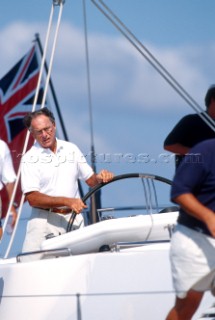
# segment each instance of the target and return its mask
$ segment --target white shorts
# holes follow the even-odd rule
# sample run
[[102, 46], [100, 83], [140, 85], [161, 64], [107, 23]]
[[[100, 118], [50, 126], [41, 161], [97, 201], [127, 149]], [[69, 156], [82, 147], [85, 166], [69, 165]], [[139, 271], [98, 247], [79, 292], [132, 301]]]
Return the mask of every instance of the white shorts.
[[213, 277], [206, 277], [206, 281], [202, 281], [202, 278], [208, 275], [215, 267], [215, 239], [206, 235], [193, 230], [182, 225], [178, 224], [176, 227], [171, 239], [170, 256], [171, 267], [172, 271], [173, 285], [175, 289], [177, 297], [181, 298], [185, 298], [187, 293], [191, 289], [198, 291], [202, 291], [211, 290], [213, 286]]

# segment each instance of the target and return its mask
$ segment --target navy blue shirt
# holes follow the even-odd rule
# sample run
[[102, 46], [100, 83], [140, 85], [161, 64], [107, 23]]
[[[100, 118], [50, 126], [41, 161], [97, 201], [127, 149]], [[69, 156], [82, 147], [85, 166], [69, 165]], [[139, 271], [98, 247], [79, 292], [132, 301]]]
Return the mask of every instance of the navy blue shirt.
[[[171, 190], [171, 196], [172, 202], [175, 197], [180, 195], [188, 193], [192, 193], [202, 204], [214, 211], [215, 211], [215, 139], [210, 139], [200, 143], [193, 147], [190, 151], [189, 155], [186, 155], [181, 164], [178, 168], [176, 172]], [[191, 228], [204, 233], [211, 235], [210, 232], [204, 223], [197, 219], [193, 217], [181, 208], [180, 207], [178, 222]]]
[[[208, 139], [212, 139], [215, 138], [215, 133], [201, 117], [200, 115], [196, 114], [190, 114], [185, 116], [176, 124], [176, 125], [168, 135], [165, 140], [164, 142], [164, 146], [179, 143], [189, 148], [193, 148], [196, 144]], [[182, 160], [184, 156], [182, 155], [176, 155], [175, 158], [176, 162], [176, 166], [177, 168], [179, 164]]]

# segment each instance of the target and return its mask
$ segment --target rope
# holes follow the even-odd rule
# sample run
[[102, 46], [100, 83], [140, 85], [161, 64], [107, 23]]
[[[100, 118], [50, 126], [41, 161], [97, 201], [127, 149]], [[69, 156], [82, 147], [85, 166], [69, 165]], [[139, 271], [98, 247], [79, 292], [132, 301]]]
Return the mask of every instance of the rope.
[[[60, 6], [60, 8], [58, 16], [57, 24], [54, 38], [52, 50], [51, 55], [49, 66], [48, 75], [47, 73], [45, 88], [42, 102], [41, 107], [42, 109], [44, 106], [46, 97], [48, 89], [49, 81], [52, 69], [53, 62], [54, 56], [56, 45], [61, 20], [63, 8], [63, 4], [61, 1]], [[45, 59], [45, 55], [44, 53], [44, 57]]]
[[[46, 36], [45, 44], [44, 48], [44, 52], [41, 63], [39, 75], [36, 90], [34, 99], [32, 107], [32, 111], [34, 111], [36, 107], [36, 103], [37, 103], [42, 76], [46, 58], [48, 45], [50, 37], [51, 28], [53, 19], [54, 8], [57, 4], [53, 2], [51, 9], [49, 21]], [[16, 233], [22, 210], [24, 202], [25, 197], [23, 194], [20, 202], [15, 226], [14, 227], [4, 258], [7, 258], [10, 252], [14, 239]], [[4, 231], [6, 227], [9, 217], [9, 213], [11, 209], [14, 200], [21, 174], [21, 165], [20, 163], [15, 184], [13, 192], [6, 217], [4, 222], [3, 229], [3, 237], [4, 235]], [[52, 52], [50, 62], [52, 68], [53, 59], [56, 43], [60, 23], [61, 19], [63, 6], [63, 2], [61, 0], [60, 4], [60, 8], [58, 16], [58, 20], [56, 28], [55, 35], [53, 43]], [[46, 84], [43, 96], [43, 100], [41, 106], [43, 108], [47, 93], [48, 85], [50, 77], [51, 71], [51, 67], [48, 74], [46, 80]], [[26, 152], [30, 135], [30, 133], [28, 130], [26, 137], [22, 153], [23, 156]]]

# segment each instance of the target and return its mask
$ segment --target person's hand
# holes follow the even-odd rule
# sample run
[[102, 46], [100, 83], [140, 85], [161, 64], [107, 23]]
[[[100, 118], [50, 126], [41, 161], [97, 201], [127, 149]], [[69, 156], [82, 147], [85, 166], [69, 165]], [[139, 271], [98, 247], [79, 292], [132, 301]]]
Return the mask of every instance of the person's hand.
[[115, 175], [111, 172], [107, 170], [101, 170], [96, 176], [99, 183], [101, 182], [106, 183], [112, 180], [114, 176]]
[[0, 240], [1, 240], [3, 232], [2, 226], [0, 226]]
[[206, 224], [213, 237], [215, 238], [215, 215], [214, 213], [209, 217], [211, 218], [207, 219]]
[[17, 217], [17, 213], [15, 208], [13, 205], [11, 208], [11, 213], [12, 217], [11, 222], [11, 228], [13, 229], [15, 225]]
[[82, 210], [86, 208], [87, 208], [87, 204], [86, 206], [83, 201], [81, 199], [77, 198], [78, 199], [74, 198], [70, 198], [69, 201], [68, 206], [77, 214], [81, 213]]

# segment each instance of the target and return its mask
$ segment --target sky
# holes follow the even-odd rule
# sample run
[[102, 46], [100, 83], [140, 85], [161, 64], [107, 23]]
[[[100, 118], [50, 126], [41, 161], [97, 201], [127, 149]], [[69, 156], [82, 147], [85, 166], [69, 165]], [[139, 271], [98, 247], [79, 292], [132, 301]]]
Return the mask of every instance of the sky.
[[[86, 7], [92, 111], [92, 123], [90, 119], [86, 72], [86, 61], [83, 10], [83, 0], [65, 0], [52, 69], [52, 79], [70, 141], [77, 144], [90, 162], [91, 128], [93, 128], [93, 140], [95, 148], [97, 172], [104, 167], [117, 174], [136, 172], [152, 173], [172, 179], [174, 172], [174, 157], [163, 150], [163, 142], [167, 135], [179, 119], [186, 114], [195, 112], [173, 89], [148, 62], [144, 57], [116, 28], [98, 9], [91, 0], [86, 0]], [[215, 2], [211, 0], [105, 0], [104, 2], [134, 35], [196, 101], [204, 109], [204, 97], [207, 89], [215, 80], [214, 75], [215, 49], [214, 22]], [[2, 2], [0, 13], [0, 78], [4, 76], [15, 63], [30, 49], [36, 33], [39, 33], [42, 44], [44, 46], [52, 4], [52, 0], [20, 1], [11, 0]], [[55, 6], [52, 30], [52, 40], [57, 20], [60, 6]], [[50, 48], [47, 63], [50, 58]]]
[[[131, 44], [95, 5], [91, 0], [66, 0], [63, 9], [51, 74], [52, 79], [69, 140], [77, 144], [86, 156], [89, 163], [92, 140], [91, 133], [92, 128], [97, 171], [106, 168], [113, 171], [115, 175], [135, 172], [153, 174], [172, 179], [174, 174], [174, 157], [163, 149], [163, 141], [173, 127], [184, 114], [195, 112], [152, 66], [140, 51]], [[209, 86], [215, 82], [214, 72], [215, 52], [214, 20], [215, 0], [103, 0], [116, 16], [149, 52], [189, 94], [204, 110], [204, 96]], [[1, 2], [0, 19], [0, 79], [30, 50], [36, 34], [39, 33], [41, 42], [44, 47], [52, 4], [52, 0], [22, 1], [9, 0]], [[134, 189], [132, 183], [127, 190], [120, 184], [108, 194], [111, 201], [114, 196], [123, 201], [131, 198], [136, 203], [141, 199], [142, 190]], [[90, 118], [87, 79], [83, 7], [86, 3], [87, 33], [89, 60], [92, 115], [92, 122]], [[55, 6], [50, 39], [53, 40], [59, 12], [59, 6]], [[24, 235], [23, 230], [18, 229], [16, 240], [17, 246], [21, 246]], [[46, 60], [50, 64], [50, 52], [53, 41], [51, 40]], [[25, 214], [30, 214], [25, 206]], [[63, 137], [59, 129], [59, 138]]]

